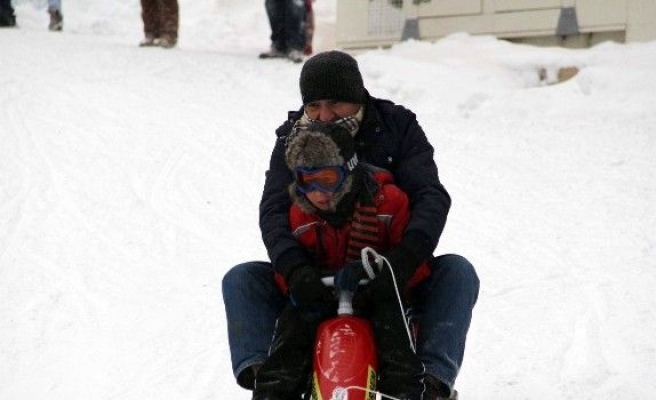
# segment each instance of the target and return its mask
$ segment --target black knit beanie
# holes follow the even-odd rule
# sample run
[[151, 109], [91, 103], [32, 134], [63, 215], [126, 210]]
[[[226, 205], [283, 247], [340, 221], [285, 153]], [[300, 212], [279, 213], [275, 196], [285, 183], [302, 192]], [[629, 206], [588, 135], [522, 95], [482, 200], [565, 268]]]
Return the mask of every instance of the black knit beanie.
[[303, 105], [318, 100], [335, 100], [359, 104], [364, 104], [366, 100], [366, 91], [363, 84], [363, 80], [356, 60], [348, 54], [340, 51], [328, 51], [317, 54], [306, 61], [302, 69], [299, 82]]

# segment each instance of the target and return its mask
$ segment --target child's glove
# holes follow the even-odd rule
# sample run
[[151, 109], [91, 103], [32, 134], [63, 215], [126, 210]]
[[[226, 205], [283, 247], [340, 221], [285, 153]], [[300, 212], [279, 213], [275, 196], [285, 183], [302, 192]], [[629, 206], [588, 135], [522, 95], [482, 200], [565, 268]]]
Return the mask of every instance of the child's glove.
[[367, 273], [361, 261], [352, 261], [339, 270], [334, 277], [335, 287], [341, 290], [352, 292], [355, 292], [360, 281], [364, 279], [374, 279], [378, 272], [378, 268], [372, 268], [374, 275], [372, 278]]
[[292, 303], [297, 307], [304, 307], [319, 303], [323, 303], [334, 299], [332, 290], [321, 282], [321, 275], [317, 269], [310, 265], [302, 265], [293, 269], [287, 280], [289, 285], [289, 291]]

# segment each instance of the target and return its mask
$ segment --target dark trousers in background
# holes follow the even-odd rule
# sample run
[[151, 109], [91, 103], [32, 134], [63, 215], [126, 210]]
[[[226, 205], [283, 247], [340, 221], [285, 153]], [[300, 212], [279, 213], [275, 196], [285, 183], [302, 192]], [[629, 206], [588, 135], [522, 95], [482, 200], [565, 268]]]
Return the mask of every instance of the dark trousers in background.
[[144, 32], [146, 37], [150, 36], [154, 38], [166, 37], [175, 40], [178, 38], [179, 12], [179, 8], [177, 0], [141, 0], [142, 12], [142, 17], [144, 25]]
[[303, 52], [305, 47], [305, 30], [306, 8], [305, 0], [265, 0], [265, 5], [271, 28], [271, 38], [272, 46], [281, 53], [286, 53], [292, 50], [297, 50]]
[[0, 27], [14, 26], [16, 25], [16, 21], [13, 6], [12, 8], [11, 0], [0, 0]]

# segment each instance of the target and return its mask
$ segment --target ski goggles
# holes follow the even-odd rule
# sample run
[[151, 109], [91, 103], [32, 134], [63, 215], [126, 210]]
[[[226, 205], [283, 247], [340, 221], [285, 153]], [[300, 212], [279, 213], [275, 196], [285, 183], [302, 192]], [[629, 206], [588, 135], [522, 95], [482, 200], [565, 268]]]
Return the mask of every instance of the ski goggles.
[[318, 191], [326, 193], [335, 193], [340, 189], [346, 177], [346, 173], [344, 167], [340, 166], [325, 166], [327, 167], [309, 168], [303, 168], [299, 167], [295, 169], [295, 179], [298, 191], [304, 194], [314, 191]]

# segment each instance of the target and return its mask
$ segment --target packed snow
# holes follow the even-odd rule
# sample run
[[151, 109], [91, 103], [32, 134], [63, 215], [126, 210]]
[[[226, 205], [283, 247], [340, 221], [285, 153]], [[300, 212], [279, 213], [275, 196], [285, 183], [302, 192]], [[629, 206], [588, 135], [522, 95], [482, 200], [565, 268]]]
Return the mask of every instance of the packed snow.
[[[19, 29], [0, 29], [0, 400], [247, 400], [251, 394], [236, 385], [231, 371], [221, 284], [222, 277], [235, 263], [266, 258], [258, 227], [258, 203], [276, 128], [299, 103], [298, 76], [302, 66], [282, 60], [258, 61], [257, 54], [268, 47], [269, 28], [262, 1], [218, 0], [181, 0], [180, 45], [172, 50], [137, 47], [142, 35], [138, 0], [63, 0], [64, 32], [48, 32], [45, 0], [14, 0]], [[656, 114], [656, 42], [623, 44], [603, 43], [590, 49], [537, 48], [461, 33], [432, 43], [416, 41], [355, 53], [367, 87], [373, 96], [391, 99], [413, 109], [435, 148], [441, 179], [453, 197], [453, 206], [436, 254], [459, 253], [472, 260], [483, 284], [467, 342], [465, 361], [456, 385], [462, 399], [656, 399]], [[337, 0], [317, 0], [316, 51], [333, 48]], [[558, 69], [573, 66], [581, 71], [571, 79], [556, 85]]]

